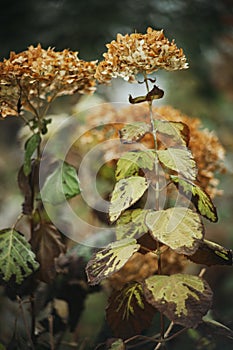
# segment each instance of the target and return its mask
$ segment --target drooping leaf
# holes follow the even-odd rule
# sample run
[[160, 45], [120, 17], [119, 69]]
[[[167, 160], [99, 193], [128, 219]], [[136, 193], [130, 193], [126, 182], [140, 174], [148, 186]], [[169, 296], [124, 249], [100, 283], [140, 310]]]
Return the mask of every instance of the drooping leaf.
[[162, 98], [164, 94], [164, 91], [159, 88], [155, 85], [154, 86], [151, 91], [148, 92], [147, 95], [135, 97], [134, 99], [130, 94], [129, 97], [129, 101], [131, 104], [135, 104], [145, 102], [145, 101], [152, 102], [153, 100]]
[[150, 303], [172, 321], [185, 327], [194, 327], [202, 321], [202, 317], [207, 313], [211, 305], [212, 297], [212, 292], [206, 281], [199, 277], [186, 274], [175, 274], [170, 276], [160, 275], [152, 276], [146, 279], [143, 285], [145, 298]]
[[121, 214], [125, 209], [127, 209], [143, 196], [143, 195], [149, 186], [147, 180], [143, 177], [138, 176], [135, 176], [124, 179], [117, 182], [112, 193], [112, 195], [109, 210], [109, 217], [111, 222], [114, 222]]
[[151, 150], [148, 150], [144, 151], [133, 151], [127, 152], [118, 160], [115, 175], [117, 181], [124, 178], [136, 175], [138, 175], [139, 169], [144, 169], [153, 170], [154, 165], [156, 156], [155, 152]]
[[48, 202], [54, 205], [60, 204], [66, 200], [71, 198], [81, 193], [78, 177], [76, 171], [74, 167], [65, 162], [64, 163], [60, 162], [55, 169], [52, 174], [47, 177], [41, 191], [41, 197], [44, 202]]
[[208, 219], [213, 222], [215, 222], [218, 220], [217, 213], [215, 206], [213, 204], [211, 199], [208, 194], [203, 191], [199, 186], [185, 179], [180, 178], [177, 176], [173, 176], [171, 175], [170, 177], [179, 190], [182, 194], [193, 202], [197, 210], [200, 214]]
[[194, 254], [199, 246], [200, 242], [203, 238], [203, 226], [200, 219], [199, 215], [191, 210], [187, 208], [183, 207], [175, 207], [164, 210], [156, 211], [150, 211], [146, 216], [146, 224], [152, 234], [153, 238], [165, 244], [178, 253], [183, 254], [190, 255]]
[[205, 335], [209, 335], [215, 338], [216, 337], [220, 337], [225, 339], [227, 338], [231, 340], [232, 342], [233, 338], [233, 330], [228, 327], [225, 325], [219, 322], [209, 318], [207, 313], [207, 315], [203, 317], [203, 322], [201, 322], [198, 328], [198, 330], [202, 330]]
[[39, 145], [41, 141], [41, 138], [39, 133], [35, 133], [37, 134], [33, 134], [27, 141], [25, 145], [24, 163], [23, 168], [23, 169], [25, 176], [28, 176], [31, 172], [31, 159], [33, 154]]
[[118, 220], [117, 222], [116, 231], [116, 236], [118, 240], [125, 238], [133, 238], [137, 239], [143, 235], [147, 232], [148, 232], [148, 228], [145, 223], [145, 219], [146, 215], [148, 212], [148, 210], [139, 209], [135, 209], [133, 210], [128, 210], [124, 212]]
[[140, 246], [135, 239], [126, 238], [122, 240], [111, 243], [104, 249], [96, 253], [88, 263], [86, 269], [87, 274], [88, 278], [88, 282], [92, 285], [98, 284], [101, 280], [106, 278], [121, 269], [133, 254], [135, 252], [139, 250]]
[[233, 261], [232, 250], [224, 248], [223, 246], [219, 245], [216, 243], [209, 241], [205, 239], [204, 241], [200, 242], [200, 244], [196, 252], [192, 255], [188, 257], [190, 260], [194, 262], [199, 264], [203, 264], [208, 266], [215, 265], [233, 265]]
[[165, 150], [158, 150], [157, 152], [159, 160], [164, 166], [180, 174], [184, 177], [190, 180], [195, 180], [197, 172], [196, 165], [196, 164], [190, 151], [186, 148], [173, 148], [171, 147]]
[[142, 122], [136, 122], [132, 124], [128, 124], [121, 129], [119, 133], [120, 133], [120, 138], [122, 143], [134, 143], [139, 141], [144, 135], [150, 131], [150, 125], [146, 123]]
[[60, 254], [65, 252], [66, 248], [64, 244], [60, 233], [55, 226], [50, 223], [44, 222], [46, 223], [40, 223], [34, 231], [30, 241], [32, 248], [36, 255], [36, 257], [40, 264], [40, 268], [38, 272], [38, 278], [42, 281], [48, 283], [52, 281], [55, 276], [55, 266], [54, 264], [55, 260]]
[[35, 255], [32, 251], [30, 245], [25, 238], [25, 237], [15, 230], [11, 228], [7, 228], [0, 231], [0, 270], [3, 276], [3, 280], [9, 281], [11, 277], [15, 278], [16, 283], [20, 284], [24, 278], [28, 276], [36, 270], [39, 266], [38, 262], [35, 259]]
[[162, 120], [154, 120], [154, 126], [160, 135], [161, 134], [171, 137], [175, 142], [177, 145], [188, 146], [189, 140], [189, 129], [187, 125], [185, 123], [181, 122], [177, 122]]
[[156, 311], [154, 307], [146, 301], [143, 292], [141, 284], [136, 282], [134, 282], [127, 285], [122, 289], [113, 291], [109, 299], [108, 304], [106, 311], [106, 315], [107, 321], [116, 336], [120, 336], [124, 339], [131, 336], [142, 333], [141, 331], [149, 327], [153, 317]]

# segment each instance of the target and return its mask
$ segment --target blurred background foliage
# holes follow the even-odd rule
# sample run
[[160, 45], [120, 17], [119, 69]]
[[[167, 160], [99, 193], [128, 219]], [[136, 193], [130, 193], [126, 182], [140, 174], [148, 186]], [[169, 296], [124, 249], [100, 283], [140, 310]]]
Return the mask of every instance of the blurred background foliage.
[[[233, 249], [233, 86], [233, 0], [227, 0], [127, 0], [84, 0], [41, 0], [35, 1], [27, 0], [15, 1], [1, 0], [0, 21], [0, 58], [8, 58], [10, 51], [20, 52], [32, 44], [41, 43], [43, 48], [50, 46], [60, 50], [67, 48], [79, 52], [80, 58], [88, 60], [101, 59], [106, 43], [114, 39], [117, 33], [145, 32], [148, 26], [158, 29], [163, 28], [168, 39], [175, 38], [178, 47], [182, 47], [187, 57], [190, 67], [186, 72], [159, 72], [157, 82], [165, 91], [166, 96], [162, 103], [170, 104], [190, 116], [201, 118], [204, 126], [215, 131], [226, 150], [226, 174], [220, 176], [220, 188], [224, 190], [223, 196], [215, 199], [220, 219], [217, 225], [208, 225], [207, 230], [213, 232], [212, 239]], [[1, 186], [0, 219], [11, 222], [14, 211], [15, 199], [19, 194], [16, 181], [17, 170], [22, 161], [19, 149], [18, 132], [21, 124], [19, 120], [10, 117], [0, 123], [0, 174]], [[218, 269], [210, 267], [207, 277], [215, 292], [214, 306], [216, 317], [231, 328], [233, 327], [233, 281], [232, 268], [222, 267]], [[108, 87], [100, 89], [101, 95], [114, 102], [122, 100], [123, 83], [119, 81], [114, 88], [115, 96]], [[54, 108], [54, 113], [69, 112], [71, 105], [76, 103], [77, 99], [73, 98], [61, 99]]]

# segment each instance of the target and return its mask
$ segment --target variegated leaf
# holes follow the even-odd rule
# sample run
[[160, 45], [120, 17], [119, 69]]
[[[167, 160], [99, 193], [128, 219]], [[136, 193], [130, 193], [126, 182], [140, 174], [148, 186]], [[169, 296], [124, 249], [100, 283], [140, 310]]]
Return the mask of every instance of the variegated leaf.
[[183, 207], [175, 207], [164, 210], [156, 211], [150, 211], [146, 216], [146, 224], [150, 231], [153, 238], [168, 246], [172, 249], [178, 253], [183, 254], [190, 255], [194, 254], [203, 238], [203, 226], [200, 219], [199, 215], [191, 210], [187, 208]]
[[127, 209], [143, 196], [146, 190], [148, 189], [149, 185], [147, 181], [144, 177], [137, 176], [133, 176], [125, 179], [123, 179], [117, 182], [112, 193], [109, 210], [109, 217], [111, 222], [116, 221], [123, 211]]
[[146, 215], [149, 211], [147, 210], [139, 209], [136, 209], [132, 210], [128, 210], [124, 212], [118, 220], [117, 222], [116, 231], [116, 235], [117, 239], [129, 238], [133, 238], [137, 239], [147, 232], [148, 232], [148, 228], [145, 223], [145, 219]]
[[111, 243], [104, 249], [96, 253], [88, 263], [86, 268], [86, 272], [88, 277], [88, 282], [92, 285], [98, 284], [102, 280], [108, 277], [122, 268], [125, 264], [135, 252], [139, 250], [140, 246], [135, 239], [126, 238], [122, 240]]
[[122, 143], [131, 143], [138, 142], [144, 135], [150, 131], [150, 125], [146, 123], [142, 122], [136, 122], [132, 124], [128, 124], [120, 130], [120, 138]]
[[215, 206], [213, 204], [211, 199], [208, 194], [203, 191], [199, 186], [185, 179], [180, 178], [177, 176], [171, 176], [171, 178], [174, 183], [177, 187], [180, 193], [181, 193], [193, 202], [197, 210], [200, 214], [208, 219], [213, 222], [215, 222], [218, 220], [217, 213]]
[[139, 169], [144, 169], [153, 170], [156, 155], [154, 151], [150, 150], [145, 150], [147, 151], [133, 151], [127, 152], [118, 160], [115, 175], [117, 181], [124, 178], [136, 175], [138, 175]]
[[180, 174], [184, 177], [190, 180], [195, 180], [196, 178], [197, 171], [196, 166], [196, 164], [190, 151], [186, 148], [172, 148], [172, 147], [165, 150], [158, 150], [157, 152], [159, 160], [164, 166]]
[[149, 327], [156, 310], [153, 306], [146, 301], [143, 292], [142, 285], [137, 282], [133, 282], [128, 284], [119, 290], [114, 290], [111, 295], [109, 299], [108, 304], [106, 311], [106, 315], [107, 321], [113, 331], [115, 336], [119, 336], [125, 338], [141, 333], [141, 331]]
[[38, 269], [39, 265], [35, 259], [35, 255], [26, 239], [22, 234], [11, 228], [7, 228], [0, 231], [0, 271], [5, 281], [9, 281], [14, 276], [16, 283], [20, 284], [24, 279]]
[[177, 145], [188, 146], [189, 140], [189, 129], [187, 125], [185, 123], [181, 122], [177, 122], [162, 120], [154, 120], [154, 126], [157, 131], [161, 134], [171, 137], [175, 142]]
[[206, 240], [204, 240], [204, 241], [200, 243], [198, 250], [192, 255], [188, 257], [190, 260], [194, 262], [199, 264], [203, 264], [208, 266], [217, 265], [233, 265], [233, 261], [232, 250], [224, 247], [216, 243]]
[[160, 275], [152, 276], [146, 279], [143, 285], [144, 287], [144, 293], [146, 300], [150, 303], [172, 321], [185, 327], [194, 327], [202, 321], [202, 317], [207, 313], [211, 305], [212, 297], [212, 292], [206, 281], [199, 277], [185, 274], [175, 274], [170, 276]]

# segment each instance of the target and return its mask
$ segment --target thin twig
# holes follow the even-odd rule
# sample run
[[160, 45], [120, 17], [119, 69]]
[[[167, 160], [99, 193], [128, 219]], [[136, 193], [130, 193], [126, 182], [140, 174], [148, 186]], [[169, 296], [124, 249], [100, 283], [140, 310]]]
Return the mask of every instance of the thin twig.
[[167, 341], [167, 339], [174, 325], [174, 324], [175, 323], [171, 322], [168, 327], [165, 333], [164, 334], [163, 341], [159, 342], [156, 346], [154, 350], [156, 350], [160, 349], [161, 346], [164, 341]]
[[205, 275], [206, 269], [207, 268], [202, 268], [199, 274], [198, 275], [199, 277], [203, 277], [204, 273]]
[[48, 317], [49, 329], [49, 334], [50, 344], [50, 348], [51, 350], [55, 350], [54, 343], [53, 327], [53, 315], [50, 314]]
[[22, 301], [20, 297], [18, 296], [17, 295], [17, 300], [19, 304], [19, 308], [21, 312], [22, 317], [25, 328], [31, 347], [32, 350], [36, 350], [35, 349], [31, 336], [31, 334], [28, 323], [25, 316], [24, 310], [22, 306]]

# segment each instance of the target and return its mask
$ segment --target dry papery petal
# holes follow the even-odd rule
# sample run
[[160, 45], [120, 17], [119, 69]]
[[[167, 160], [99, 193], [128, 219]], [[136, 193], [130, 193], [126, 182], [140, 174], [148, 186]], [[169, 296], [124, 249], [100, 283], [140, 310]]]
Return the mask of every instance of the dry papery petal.
[[172, 70], [184, 69], [188, 68], [185, 55], [184, 56], [182, 48], [178, 48], [173, 40], [170, 42], [164, 35], [163, 30], [154, 30], [149, 27], [146, 34], [135, 33], [123, 35], [117, 33], [117, 38], [107, 45], [108, 51], [103, 54], [104, 59], [97, 67], [96, 75], [95, 76], [100, 83], [109, 83], [112, 78], [121, 77], [130, 82], [134, 82], [136, 79], [136, 75], [140, 73], [145, 74], [151, 74], [159, 69]]
[[4, 59], [0, 64], [0, 114], [2, 118], [8, 115], [18, 115], [19, 111], [19, 99], [21, 108], [32, 111], [35, 111], [54, 100], [57, 96], [68, 95], [78, 92], [81, 94], [92, 94], [95, 90], [95, 80], [94, 76], [96, 69], [96, 61], [86, 62], [78, 58], [78, 52], [74, 52], [67, 49], [60, 52], [54, 50], [54, 48], [43, 49], [39, 43], [37, 47], [29, 46], [28, 50], [19, 53], [11, 52], [9, 59]]

